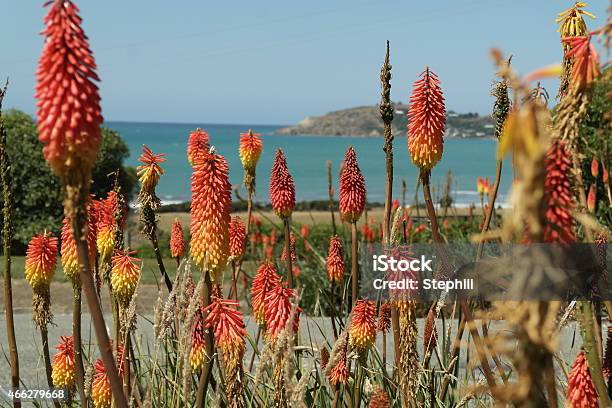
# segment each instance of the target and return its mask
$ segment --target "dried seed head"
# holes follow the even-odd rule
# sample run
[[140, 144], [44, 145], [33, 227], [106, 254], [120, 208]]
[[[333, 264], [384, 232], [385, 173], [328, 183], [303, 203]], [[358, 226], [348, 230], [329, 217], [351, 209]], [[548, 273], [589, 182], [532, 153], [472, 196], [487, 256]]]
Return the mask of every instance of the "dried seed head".
[[389, 332], [391, 325], [391, 304], [388, 302], [383, 302], [380, 306], [377, 329], [382, 333], [386, 333]]

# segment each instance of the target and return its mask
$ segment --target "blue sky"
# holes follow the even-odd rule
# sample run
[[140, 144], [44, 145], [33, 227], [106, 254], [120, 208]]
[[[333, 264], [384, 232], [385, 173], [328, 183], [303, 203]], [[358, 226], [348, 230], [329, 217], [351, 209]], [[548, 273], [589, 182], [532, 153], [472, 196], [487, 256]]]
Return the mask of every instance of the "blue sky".
[[[572, 1], [496, 0], [440, 0], [436, 1], [360, 0], [344, 1], [312, 0], [300, 2], [273, 1], [131, 0], [77, 0], [99, 69], [104, 117], [108, 120], [260, 124], [290, 124], [310, 116], [359, 105], [374, 105], [379, 99], [379, 71], [384, 55], [385, 40], [390, 40], [393, 71], [392, 100], [407, 101], [413, 81], [427, 64], [439, 74], [447, 101], [447, 108], [462, 112], [472, 111], [488, 114], [492, 102], [489, 92], [494, 69], [487, 54], [492, 46], [514, 54], [513, 63], [518, 70], [525, 72], [558, 61], [561, 54], [554, 20], [557, 13], [571, 5]], [[0, 78], [10, 76], [11, 82], [5, 105], [35, 113], [34, 74], [43, 39], [39, 34], [44, 14], [43, 0], [2, 0], [0, 34]], [[598, 19], [587, 23], [591, 29], [603, 25], [607, 1], [598, 0], [587, 7]], [[546, 82], [552, 97], [556, 92], [556, 83]]]

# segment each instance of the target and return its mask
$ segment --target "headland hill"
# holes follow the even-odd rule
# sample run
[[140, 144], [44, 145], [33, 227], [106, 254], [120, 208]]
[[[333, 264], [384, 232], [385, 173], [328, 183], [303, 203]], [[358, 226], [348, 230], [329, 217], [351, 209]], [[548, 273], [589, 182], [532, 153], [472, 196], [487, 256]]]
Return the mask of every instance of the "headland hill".
[[[377, 137], [383, 137], [383, 127], [378, 105], [372, 106], [361, 106], [331, 112], [321, 116], [307, 117], [295, 125], [277, 129], [276, 133], [282, 135], [346, 136]], [[494, 137], [494, 120], [489, 116], [481, 116], [476, 113], [460, 113], [450, 110], [447, 114], [445, 138], [481, 138], [485, 139]], [[408, 105], [395, 103], [394, 108], [394, 116], [392, 124], [392, 129], [394, 136], [406, 135], [408, 120], [407, 116]]]

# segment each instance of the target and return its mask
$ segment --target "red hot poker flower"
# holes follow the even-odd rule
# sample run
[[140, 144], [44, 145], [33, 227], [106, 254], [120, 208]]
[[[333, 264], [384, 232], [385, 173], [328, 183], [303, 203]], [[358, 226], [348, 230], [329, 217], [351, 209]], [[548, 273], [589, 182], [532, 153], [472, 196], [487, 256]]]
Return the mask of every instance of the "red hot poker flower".
[[42, 33], [46, 38], [38, 66], [36, 91], [38, 120], [37, 127], [39, 138], [43, 145], [43, 153], [46, 160], [57, 175], [66, 176], [73, 172], [83, 178], [88, 178], [97, 156], [101, 141], [101, 133], [100, 126], [103, 120], [100, 107], [100, 98], [95, 81], [99, 80], [96, 70], [96, 64], [81, 24], [78, 7], [69, 0], [47, 2], [51, 5], [45, 19], [45, 28]]
[[244, 223], [238, 216], [232, 218], [230, 224], [230, 244], [229, 242], [230, 250], [230, 255], [233, 259], [237, 259], [241, 258], [244, 254], [246, 249], [246, 227]]
[[598, 161], [596, 157], [593, 157], [591, 164], [591, 175], [595, 178], [597, 178], [599, 174], [599, 165]]
[[25, 277], [28, 283], [35, 289], [41, 287], [49, 285], [54, 273], [57, 261], [58, 241], [51, 233], [44, 233], [33, 237], [30, 241], [26, 252], [25, 269]]
[[55, 347], [58, 351], [58, 353], [54, 355], [52, 366], [52, 375], [53, 385], [58, 388], [72, 389], [74, 385], [75, 375], [75, 365], [74, 344], [72, 336], [61, 336], [59, 345]]
[[544, 187], [547, 204], [546, 215], [547, 222], [544, 233], [544, 241], [551, 243], [571, 243], [575, 241], [575, 237], [572, 229], [574, 221], [571, 213], [574, 207], [573, 196], [569, 177], [571, 166], [571, 162], [563, 141], [554, 140], [546, 156], [546, 174]]
[[213, 274], [221, 271], [226, 265], [229, 254], [229, 232], [231, 201], [231, 187], [228, 176], [229, 171], [226, 159], [222, 156], [217, 154], [213, 151], [195, 166], [191, 181], [192, 198], [191, 211], [191, 255], [198, 267], [207, 270]]
[[596, 204], [596, 198], [597, 192], [596, 185], [594, 182], [590, 187], [588, 192], [587, 201], [587, 208], [590, 213], [594, 213], [595, 212]]
[[442, 156], [446, 115], [444, 99], [437, 75], [427, 68], [414, 84], [412, 94], [410, 98], [408, 134], [409, 153], [415, 165], [423, 170], [429, 170], [435, 166]]
[[390, 408], [390, 403], [389, 398], [387, 393], [383, 387], [378, 386], [374, 390], [370, 402], [369, 408]]
[[263, 144], [260, 137], [262, 135], [255, 133], [251, 129], [246, 133], [240, 133], [239, 154], [240, 159], [245, 171], [246, 172], [253, 176], [255, 173], [255, 169], [263, 149]]
[[179, 258], [183, 256], [185, 252], [185, 242], [183, 229], [181, 224], [177, 217], [175, 218], [172, 224], [170, 242], [169, 242], [172, 258]]
[[295, 187], [293, 178], [289, 172], [287, 165], [286, 159], [281, 149], [279, 149], [276, 154], [273, 166], [271, 170], [270, 183], [270, 200], [273, 208], [277, 215], [282, 218], [290, 217], [293, 211], [295, 204]]
[[583, 351], [581, 351], [577, 356], [568, 378], [568, 386], [566, 392], [566, 398], [572, 407], [591, 408], [598, 408], [598, 397], [591, 377], [588, 368], [587, 360]]
[[592, 83], [600, 74], [598, 55], [594, 47], [591, 43], [591, 35], [586, 36], [570, 37], [563, 38], [563, 42], [569, 45], [571, 48], [565, 55], [565, 59], [573, 59], [571, 79], [572, 84], [581, 90]]
[[260, 265], [252, 282], [251, 295], [252, 308], [256, 321], [261, 327], [266, 323], [265, 311], [265, 299], [267, 294], [272, 291], [275, 287], [280, 285], [280, 278], [277, 274], [273, 264], [267, 261], [265, 261]]
[[353, 147], [349, 147], [346, 152], [340, 176], [339, 210], [343, 221], [352, 223], [358, 221], [362, 214], [365, 208], [366, 196], [365, 180], [358, 165], [356, 154]]
[[203, 311], [208, 312], [205, 323], [207, 328], [212, 328], [214, 332], [215, 345], [224, 353], [224, 359], [227, 356], [233, 356], [241, 359], [246, 345], [245, 341], [246, 331], [242, 315], [238, 309], [239, 302], [218, 298], [214, 298], [209, 306]]
[[190, 365], [193, 371], [197, 371], [201, 369], [203, 365], [205, 354], [205, 337], [204, 326], [202, 316], [199, 310], [196, 314], [192, 331], [191, 338], [191, 347], [189, 359], [190, 361]]
[[166, 161], [165, 154], [154, 154], [151, 149], [144, 145], [143, 146], [143, 150], [139, 160], [142, 164], [137, 167], [137, 173], [143, 190], [151, 194], [153, 193], [159, 181], [160, 176], [165, 172], [161, 167], [160, 164]]
[[327, 274], [330, 281], [335, 282], [341, 282], [343, 279], [345, 268], [343, 253], [342, 240], [335, 234], [330, 241], [328, 252], [328, 256], [326, 262], [327, 270]]
[[376, 305], [374, 301], [368, 301], [360, 299], [357, 300], [353, 309], [350, 329], [349, 330], [349, 344], [353, 347], [357, 349], [360, 354], [363, 352], [368, 350], [374, 343], [376, 336]]
[[196, 130], [190, 133], [188, 141], [187, 155], [190, 165], [194, 166], [204, 159], [209, 152], [210, 148], [209, 142], [209, 138], [208, 133], [198, 127]]
[[340, 356], [336, 363], [330, 370], [328, 374], [329, 381], [332, 386], [336, 386], [341, 384], [345, 384], [348, 382], [349, 374], [347, 365], [346, 348], [342, 349], [344, 350], [340, 350]]
[[140, 260], [130, 256], [136, 252], [125, 252], [117, 250], [112, 258], [111, 285], [114, 296], [123, 304], [128, 304], [133, 296], [140, 277]]
[[[275, 341], [280, 333], [286, 326], [288, 321], [291, 316], [292, 308], [291, 300], [297, 295], [294, 290], [283, 286], [282, 284], [278, 284], [266, 295], [264, 305], [265, 303], [266, 335], [268, 341]], [[299, 324], [297, 315], [293, 324], [293, 328], [296, 332]]]

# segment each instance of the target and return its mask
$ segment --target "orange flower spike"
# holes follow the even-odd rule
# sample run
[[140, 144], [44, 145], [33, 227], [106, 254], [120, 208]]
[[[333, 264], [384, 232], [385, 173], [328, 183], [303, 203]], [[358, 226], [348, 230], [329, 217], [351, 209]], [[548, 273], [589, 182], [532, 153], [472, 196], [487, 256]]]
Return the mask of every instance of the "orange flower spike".
[[571, 163], [564, 142], [554, 140], [546, 155], [546, 173], [544, 187], [547, 202], [546, 215], [547, 222], [544, 232], [544, 241], [550, 243], [570, 243], [575, 242], [575, 236], [573, 232], [574, 219], [571, 213], [574, 207], [573, 196], [569, 176], [571, 169]]
[[201, 163], [195, 166], [191, 181], [192, 198], [191, 211], [191, 256], [198, 267], [209, 271], [214, 276], [225, 267], [229, 256], [229, 233], [231, 202], [231, 187], [228, 177], [229, 169], [225, 158], [217, 154], [213, 151], [204, 158]]
[[[265, 296], [265, 303], [266, 336], [269, 341], [275, 341], [280, 333], [285, 327], [290, 317], [292, 308], [291, 298], [295, 298], [296, 294], [294, 290], [278, 284]], [[294, 329], [298, 329], [296, 326], [294, 322]]]
[[59, 352], [53, 356], [52, 367], [52, 375], [53, 385], [57, 388], [72, 389], [75, 382], [75, 363], [74, 342], [72, 336], [61, 336], [59, 345], [55, 347]]
[[58, 247], [58, 240], [50, 233], [44, 233], [33, 237], [30, 241], [27, 247], [25, 265], [25, 278], [32, 288], [36, 288], [49, 285], [53, 276], [56, 267]]
[[588, 86], [599, 76], [600, 72], [598, 55], [595, 48], [591, 42], [591, 36], [568, 37], [563, 38], [563, 42], [569, 45], [570, 49], [565, 55], [566, 59], [573, 59], [571, 79], [572, 84], [581, 90]]
[[37, 104], [37, 128], [45, 159], [56, 174], [61, 177], [69, 176], [87, 178], [96, 160], [101, 141], [101, 133], [100, 126], [103, 121], [101, 113], [99, 92], [95, 82], [99, 80], [96, 70], [96, 64], [81, 24], [78, 7], [69, 0], [47, 2], [50, 6], [44, 21], [46, 26], [42, 33], [45, 37], [44, 47], [38, 63], [36, 92]]
[[208, 133], [198, 127], [197, 129], [190, 133], [188, 141], [187, 154], [189, 164], [193, 166], [197, 164], [207, 156], [210, 149]]
[[306, 239], [309, 237], [310, 233], [310, 228], [308, 224], [303, 224], [300, 229], [300, 234], [301, 238]]
[[367, 351], [374, 343], [376, 336], [376, 305], [374, 301], [368, 301], [360, 299], [355, 304], [352, 314], [353, 314], [349, 331], [349, 342], [350, 346], [357, 349], [360, 354]]
[[242, 313], [236, 309], [239, 305], [238, 302], [219, 298], [215, 298], [212, 302], [205, 310], [208, 314], [205, 321], [206, 327], [214, 329], [214, 337], [216, 346], [224, 353], [224, 356], [233, 356], [241, 359], [246, 347], [245, 339], [246, 335], [246, 330]]
[[580, 408], [598, 408], [598, 397], [588, 368], [588, 364], [583, 351], [581, 351], [577, 356], [568, 378], [568, 384], [566, 392], [566, 398], [571, 407]]
[[94, 377], [92, 382], [91, 397], [95, 408], [110, 408], [112, 397], [110, 385], [102, 359], [98, 359], [94, 366]]
[[410, 155], [414, 164], [421, 169], [428, 170], [432, 169], [442, 157], [443, 149], [443, 137], [445, 129], [446, 112], [444, 98], [437, 75], [427, 68], [414, 84], [408, 114], [409, 123], [408, 128], [408, 146]]
[[341, 384], [345, 384], [348, 382], [349, 374], [347, 365], [346, 350], [340, 351], [341, 355], [334, 367], [331, 368], [328, 375], [329, 381], [332, 386], [336, 386]]
[[275, 287], [280, 285], [280, 278], [277, 274], [273, 264], [271, 262], [265, 261], [260, 265], [252, 282], [251, 295], [252, 308], [257, 324], [262, 326], [266, 323], [265, 310], [265, 298], [268, 293], [272, 291]]
[[346, 151], [340, 177], [339, 209], [342, 220], [346, 222], [357, 222], [361, 216], [365, 208], [366, 196], [365, 180], [358, 165], [356, 154], [353, 147], [349, 147]]
[[172, 224], [170, 240], [169, 244], [171, 252], [172, 258], [179, 258], [184, 256], [185, 250], [185, 242], [183, 229], [181, 224], [177, 217], [175, 218]]
[[140, 260], [130, 256], [135, 253], [135, 251], [129, 252], [118, 251], [117, 250], [112, 258], [111, 283], [113, 294], [119, 301], [125, 305], [129, 303], [136, 289], [140, 276], [141, 271], [140, 266]]
[[116, 191], [110, 191], [105, 199], [100, 202], [96, 207], [96, 224], [97, 234], [96, 243], [101, 263], [107, 262], [113, 254], [115, 243], [116, 224], [115, 215], [121, 210], [122, 218], [120, 227], [124, 228], [127, 217], [127, 213], [125, 208], [120, 209], [118, 197]]
[[328, 256], [326, 261], [327, 273], [329, 280], [333, 282], [342, 282], [343, 280], [345, 269], [345, 265], [343, 255], [343, 249], [342, 242], [338, 235], [334, 235], [330, 240], [328, 252]]
[[234, 259], [240, 259], [244, 255], [246, 248], [246, 227], [243, 221], [238, 217], [232, 217], [230, 224], [230, 256]]
[[202, 368], [204, 360], [205, 354], [205, 348], [204, 327], [202, 319], [201, 313], [196, 313], [191, 339], [191, 349], [189, 359], [191, 367], [193, 371], [198, 371]]
[[142, 153], [138, 160], [143, 164], [137, 167], [137, 174], [142, 185], [142, 189], [148, 192], [153, 192], [159, 181], [160, 177], [164, 172], [160, 165], [162, 163], [166, 161], [165, 154], [154, 154], [151, 149], [144, 145], [143, 146]]
[[270, 201], [275, 212], [279, 217], [284, 218], [290, 217], [295, 206], [295, 187], [293, 178], [289, 172], [283, 151], [279, 149], [276, 154], [273, 166], [271, 170], [270, 183]]
[[263, 149], [263, 144], [260, 138], [261, 134], [254, 133], [251, 129], [246, 133], [240, 133], [239, 154], [240, 159], [245, 171], [251, 174], [255, 174], [255, 169]]

